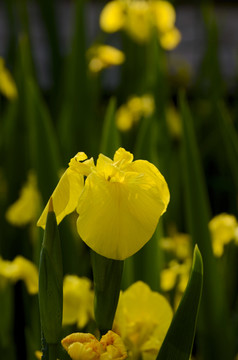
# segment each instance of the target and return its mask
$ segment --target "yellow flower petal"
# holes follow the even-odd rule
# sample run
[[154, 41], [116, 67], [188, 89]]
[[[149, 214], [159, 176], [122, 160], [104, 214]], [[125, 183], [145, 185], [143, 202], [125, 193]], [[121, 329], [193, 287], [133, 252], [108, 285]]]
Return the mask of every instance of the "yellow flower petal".
[[166, 32], [159, 37], [161, 46], [166, 50], [171, 50], [175, 48], [179, 43], [181, 39], [181, 34], [177, 28], [174, 28]]
[[93, 316], [93, 292], [91, 289], [92, 285], [90, 280], [86, 278], [80, 278], [75, 275], [68, 275], [64, 277], [63, 288], [63, 325], [73, 324], [76, 323], [79, 328], [83, 328]]
[[32, 262], [21, 256], [17, 256], [13, 261], [9, 261], [0, 259], [0, 275], [13, 282], [15, 282], [19, 280], [23, 280], [24, 281], [28, 291], [31, 294], [36, 294], [38, 291], [38, 271], [36, 267]]
[[175, 20], [176, 18], [176, 14], [174, 8], [171, 3], [170, 3], [166, 1], [150, 1], [150, 5], [154, 16], [155, 24], [159, 31], [162, 33], [166, 32], [174, 27]]
[[[99, 157], [100, 164], [99, 171], [95, 171], [90, 174], [85, 182], [85, 186], [80, 197], [77, 209], [79, 216], [77, 223], [78, 233], [88, 246], [98, 253], [106, 257], [114, 259], [124, 259], [132, 255], [136, 252], [150, 239], [154, 232], [160, 217], [166, 210], [169, 199], [169, 193], [167, 185], [163, 177], [155, 166], [146, 161], [140, 160], [131, 163], [133, 156], [122, 148], [115, 154], [114, 163], [108, 163], [103, 172], [101, 162], [103, 158]], [[125, 154], [125, 158], [121, 157], [121, 152]], [[98, 163], [95, 169], [98, 170]]]
[[127, 11], [127, 15], [125, 27], [126, 30], [132, 38], [136, 41], [140, 43], [144, 43], [150, 39], [151, 35], [152, 27], [151, 18], [151, 14], [150, 10], [149, 5], [146, 1], [132, 1], [129, 5]]
[[[88, 157], [83, 153], [79, 153], [73, 158], [72, 158], [69, 164], [69, 168], [63, 174], [51, 197], [53, 201], [54, 211], [56, 215], [57, 223], [59, 224], [65, 216], [69, 214], [75, 210], [77, 206], [78, 200], [84, 185], [84, 176], [87, 176], [90, 172], [92, 167], [94, 167], [94, 163], [92, 158], [83, 162], [79, 162], [86, 159]], [[40, 226], [44, 229], [45, 228], [48, 211], [49, 202], [48, 202], [36, 225]]]
[[128, 357], [127, 356], [127, 352], [124, 344], [120, 336], [112, 331], [108, 331], [105, 335], [103, 335], [100, 341], [100, 343], [102, 346], [102, 352], [100, 358], [100, 360], [114, 360], [112, 359], [119, 360], [123, 360]]
[[212, 243], [214, 255], [218, 257], [222, 256], [224, 251], [224, 246], [233, 240], [236, 240], [236, 232], [238, 228], [238, 223], [235, 216], [229, 214], [223, 213], [222, 214], [216, 215], [209, 223], [209, 227], [212, 237]]
[[88, 52], [88, 55], [91, 59], [89, 63], [89, 69], [93, 72], [98, 72], [105, 68], [112, 66], [119, 65], [123, 63], [125, 59], [125, 56], [123, 52], [114, 47], [107, 45], [98, 45], [90, 48]]
[[35, 222], [39, 213], [41, 202], [41, 197], [37, 187], [37, 181], [36, 177], [34, 173], [30, 172], [27, 181], [24, 185], [21, 190], [19, 199], [8, 208], [6, 214], [6, 218], [8, 222], [15, 226], [24, 226], [32, 222]]
[[[75, 210], [77, 206], [78, 199], [83, 188], [84, 181], [83, 179], [83, 175], [79, 175], [75, 172], [68, 168], [64, 173], [60, 180], [51, 197], [53, 202], [54, 211], [56, 215], [57, 223], [59, 224], [65, 216], [69, 214]], [[41, 226], [43, 229], [45, 228], [48, 211], [49, 202], [48, 202], [42, 214], [37, 223], [37, 226]]]
[[117, 110], [116, 115], [116, 124], [119, 130], [124, 132], [130, 130], [133, 124], [133, 115], [126, 105], [123, 105]]
[[0, 90], [4, 96], [5, 95], [8, 98], [12, 100], [16, 98], [17, 98], [18, 94], [16, 86], [14, 81], [9, 71], [5, 68], [5, 64], [4, 59], [0, 57]]
[[138, 281], [129, 287], [126, 291], [121, 293], [117, 310], [113, 326], [113, 330], [120, 335], [128, 350], [130, 358], [146, 356], [151, 353], [155, 359], [160, 348], [169, 326], [172, 319], [172, 310], [166, 299], [159, 293], [151, 291], [148, 285], [140, 281]]
[[99, 341], [91, 334], [87, 333], [72, 333], [66, 337], [61, 341], [62, 345], [68, 353], [73, 360], [99, 360], [100, 356], [100, 353], [101, 349]]
[[103, 9], [100, 15], [100, 26], [102, 30], [106, 32], [111, 33], [115, 32], [123, 28], [125, 21], [125, 15], [126, 3], [122, 1], [115, 0], [107, 3], [105, 7]]

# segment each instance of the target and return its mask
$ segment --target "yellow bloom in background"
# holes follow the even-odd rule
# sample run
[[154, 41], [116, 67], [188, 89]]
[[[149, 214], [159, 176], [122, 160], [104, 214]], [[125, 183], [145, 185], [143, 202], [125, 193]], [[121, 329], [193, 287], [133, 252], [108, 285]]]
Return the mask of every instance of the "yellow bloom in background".
[[133, 113], [130, 110], [126, 105], [123, 105], [119, 107], [116, 113], [116, 122], [117, 128], [121, 131], [127, 131], [131, 129], [134, 123]]
[[[113, 160], [100, 153], [96, 166], [89, 160], [83, 163], [75, 158], [71, 160], [69, 167], [63, 175], [52, 196], [58, 223], [68, 213], [76, 208], [78, 214], [77, 229], [80, 236], [89, 247], [99, 254], [108, 258], [122, 260], [134, 254], [152, 237], [161, 215], [166, 211], [170, 196], [167, 184], [164, 178], [157, 168], [149, 162], [144, 160], [133, 161], [133, 155], [120, 147], [115, 154]], [[44, 227], [48, 208], [48, 204], [37, 224]], [[62, 179], [66, 174], [69, 178], [66, 186], [65, 180], [62, 185]], [[83, 187], [83, 175], [87, 177]], [[71, 174], [74, 181], [71, 188]]]
[[12, 100], [16, 98], [17, 98], [18, 95], [16, 86], [14, 81], [10, 73], [5, 66], [5, 62], [3, 58], [1, 56], [0, 59], [0, 92], [4, 95], [9, 99]]
[[179, 233], [175, 233], [173, 236], [169, 237], [165, 237], [160, 239], [159, 242], [160, 247], [165, 251], [170, 253], [176, 258], [180, 261], [190, 258], [191, 260], [192, 254], [192, 244], [190, 236], [187, 234]]
[[17, 256], [13, 261], [3, 260], [0, 256], [0, 276], [14, 283], [20, 280], [23, 280], [28, 290], [29, 294], [33, 295], [38, 292], [38, 271], [36, 267], [32, 262], [21, 256]]
[[154, 21], [156, 26], [160, 32], [161, 33], [165, 33], [173, 28], [175, 23], [176, 17], [175, 9], [174, 8], [170, 2], [166, 1], [153, 1], [153, 0], [149, 2], [154, 17], [153, 19]]
[[90, 280], [86, 278], [80, 278], [75, 275], [68, 275], [64, 277], [63, 288], [63, 325], [67, 325], [77, 323], [78, 328], [82, 328], [86, 326], [89, 320], [93, 318], [93, 308], [94, 294], [92, 290], [92, 284]]
[[114, 0], [107, 3], [103, 9], [100, 16], [100, 26], [103, 31], [111, 33], [121, 30], [126, 31], [132, 39], [139, 43], [145, 43], [149, 41], [153, 33], [154, 28], [157, 30], [158, 36], [161, 46], [167, 50], [171, 50], [179, 44], [181, 37], [179, 30], [175, 26], [176, 15], [174, 7], [169, 2], [157, 0], [150, 1], [144, 0], [133, 0], [129, 1], [125, 0]]
[[179, 263], [177, 260], [173, 260], [169, 262], [168, 267], [162, 270], [160, 276], [161, 284], [161, 289], [166, 292], [171, 290], [173, 289], [177, 286], [180, 293], [183, 293], [186, 287], [189, 277], [191, 267], [192, 263], [190, 259], [186, 259], [183, 263]]
[[232, 215], [224, 213], [223, 213], [214, 217], [209, 223], [209, 228], [211, 233], [212, 239], [212, 244], [214, 255], [217, 257], [221, 257], [223, 254], [225, 245], [234, 240], [234, 241], [238, 242], [238, 223], [236, 218]]
[[146, 94], [140, 97], [138, 96], [133, 96], [128, 99], [127, 103], [119, 107], [116, 113], [116, 125], [120, 131], [127, 131], [131, 129], [143, 116], [146, 117], [150, 116], [155, 111], [155, 105], [153, 96], [149, 94]]
[[129, 287], [126, 291], [121, 293], [113, 325], [113, 330], [120, 335], [128, 351], [129, 358], [134, 359], [142, 358], [143, 359], [155, 359], [158, 353], [172, 319], [172, 310], [167, 300], [160, 294], [151, 290], [148, 285], [140, 281], [138, 281]]
[[100, 15], [100, 26], [104, 31], [109, 33], [113, 33], [123, 28], [126, 20], [126, 11], [127, 5], [126, 1], [120, 0], [115, 0], [108, 2], [102, 11]]
[[173, 49], [180, 43], [181, 39], [181, 34], [177, 28], [174, 28], [162, 34], [159, 38], [161, 46], [166, 50], [171, 50]]
[[127, 14], [125, 24], [125, 29], [132, 39], [139, 43], [143, 43], [147, 42], [150, 38], [152, 29], [151, 24], [151, 14], [149, 4], [147, 1], [131, 1], [127, 8]]
[[107, 45], [96, 45], [91, 47], [88, 51], [88, 55], [90, 60], [89, 63], [89, 67], [90, 71], [96, 73], [108, 67], [117, 65], [121, 65], [125, 60], [125, 56], [123, 52], [119, 50], [114, 47]]
[[181, 139], [182, 129], [181, 119], [179, 114], [174, 105], [171, 105], [167, 107], [166, 112], [166, 122], [168, 126], [170, 132], [172, 136], [176, 139]]
[[64, 338], [61, 342], [63, 347], [68, 353], [73, 360], [114, 360], [123, 360], [127, 357], [127, 353], [124, 345], [120, 337], [116, 334], [111, 331], [107, 331], [109, 332], [103, 336], [99, 342], [95, 336], [89, 333], [73, 333]]
[[165, 265], [164, 269], [160, 272], [160, 286], [163, 292], [167, 293], [173, 291], [170, 295], [170, 300], [172, 305], [174, 309], [176, 309], [180, 301], [189, 279], [192, 262], [192, 242], [191, 238], [188, 234], [178, 233], [173, 230], [172, 236], [159, 239], [159, 244], [160, 248], [164, 251]]
[[19, 199], [8, 208], [6, 214], [6, 218], [8, 222], [15, 226], [24, 226], [28, 224], [36, 221], [39, 214], [40, 209], [41, 205], [41, 197], [37, 187], [37, 180], [35, 174], [32, 172], [30, 172], [27, 181], [23, 186], [21, 190]]

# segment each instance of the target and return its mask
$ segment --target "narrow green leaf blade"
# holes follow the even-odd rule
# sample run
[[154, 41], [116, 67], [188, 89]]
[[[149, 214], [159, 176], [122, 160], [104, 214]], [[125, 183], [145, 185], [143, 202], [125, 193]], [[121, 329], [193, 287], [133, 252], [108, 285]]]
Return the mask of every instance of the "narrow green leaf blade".
[[211, 213], [209, 203], [209, 199], [204, 175], [192, 117], [184, 92], [181, 92], [179, 99], [183, 128], [183, 139], [181, 163], [184, 183], [185, 203], [188, 230], [192, 237], [193, 243], [198, 245], [202, 255], [204, 264], [204, 283], [198, 329], [199, 329], [198, 337], [199, 349], [202, 353], [201, 355], [205, 360], [213, 358], [220, 359], [232, 359], [234, 340], [231, 331], [231, 324], [228, 317], [228, 306], [225, 291], [224, 282], [219, 273], [217, 264], [213, 255], [211, 243], [211, 235], [208, 228], [208, 224], [211, 218]]
[[107, 156], [112, 158], [116, 150], [120, 147], [120, 142], [121, 144], [119, 133], [116, 127], [115, 122], [115, 121], [116, 100], [113, 96], [110, 100], [107, 108], [103, 126], [102, 136], [100, 148], [100, 152]]
[[196, 328], [197, 319], [199, 310], [203, 281], [203, 266], [202, 257], [197, 246], [195, 246], [191, 276], [180, 304], [175, 314], [159, 353], [156, 360], [189, 360], [191, 354]]
[[57, 344], [60, 338], [62, 323], [63, 295], [63, 280], [62, 257], [61, 245], [55, 214], [52, 208], [48, 213], [40, 259], [39, 274], [39, 302], [41, 326], [47, 344]]

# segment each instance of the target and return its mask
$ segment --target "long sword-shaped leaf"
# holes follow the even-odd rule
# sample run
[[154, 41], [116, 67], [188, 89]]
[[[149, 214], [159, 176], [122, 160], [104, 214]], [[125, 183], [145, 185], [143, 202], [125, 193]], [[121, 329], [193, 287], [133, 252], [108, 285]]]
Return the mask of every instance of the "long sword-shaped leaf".
[[101, 138], [100, 152], [112, 158], [115, 152], [120, 146], [120, 138], [119, 133], [116, 127], [115, 122], [116, 98], [111, 98], [110, 100], [107, 108], [103, 126], [102, 139]]
[[180, 106], [183, 125], [182, 167], [184, 178], [185, 206], [188, 228], [193, 240], [194, 244], [197, 243], [202, 254], [204, 265], [204, 286], [201, 307], [199, 326], [199, 335], [198, 340], [200, 344], [199, 348], [202, 349], [202, 355], [204, 359], [232, 359], [233, 343], [230, 324], [228, 318], [226, 296], [224, 290], [224, 283], [218, 271], [215, 259], [212, 253], [211, 240], [211, 236], [208, 227], [210, 216], [209, 202], [200, 158], [193, 125], [193, 121], [184, 93], [180, 93]]
[[192, 270], [190, 279], [182, 299], [172, 321], [159, 353], [157, 360], [189, 360], [191, 354], [196, 328], [197, 319], [199, 310], [203, 281], [203, 264], [200, 252], [197, 246], [195, 246]]

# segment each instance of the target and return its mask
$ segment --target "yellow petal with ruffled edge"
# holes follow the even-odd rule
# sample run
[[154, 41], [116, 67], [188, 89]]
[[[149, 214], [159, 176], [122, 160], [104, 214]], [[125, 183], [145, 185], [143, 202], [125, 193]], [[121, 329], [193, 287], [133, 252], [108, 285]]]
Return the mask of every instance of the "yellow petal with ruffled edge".
[[100, 15], [100, 26], [102, 30], [109, 33], [113, 33], [123, 28], [125, 21], [125, 16], [126, 2], [120, 1], [114, 0], [116, 1], [111, 1], [105, 5]]
[[77, 223], [78, 233], [87, 245], [99, 254], [112, 259], [122, 260], [134, 254], [152, 237], [160, 217], [166, 210], [169, 200], [169, 191], [166, 183], [163, 177], [155, 166], [146, 161], [140, 160], [132, 162], [133, 155], [123, 149], [119, 149], [114, 156], [114, 162], [106, 157], [100, 156], [95, 170], [90, 174], [85, 182], [85, 186], [80, 197], [77, 209], [79, 216]]
[[[51, 197], [53, 201], [54, 211], [56, 215], [57, 223], [58, 224], [62, 221], [64, 217], [72, 212], [76, 209], [79, 198], [84, 185], [84, 176], [86, 176], [91, 172], [91, 168], [95, 166], [92, 158], [88, 160], [84, 161], [87, 157], [84, 153], [80, 152], [73, 158], [71, 160], [69, 164], [69, 168], [65, 171], [60, 180]], [[45, 228], [48, 211], [49, 201], [37, 223], [37, 226], [41, 226], [43, 229]]]

